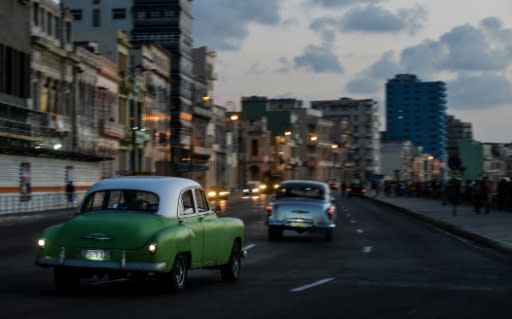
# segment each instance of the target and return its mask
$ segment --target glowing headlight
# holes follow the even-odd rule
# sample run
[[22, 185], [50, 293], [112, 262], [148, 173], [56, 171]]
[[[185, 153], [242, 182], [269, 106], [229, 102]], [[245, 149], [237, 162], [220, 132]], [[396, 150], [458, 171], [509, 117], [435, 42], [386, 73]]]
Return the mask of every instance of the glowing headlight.
[[279, 184], [274, 184], [273, 188], [276, 189], [278, 189], [279, 188]]
[[259, 188], [254, 188], [253, 187], [252, 192], [255, 193], [259, 192]]
[[267, 187], [267, 185], [263, 184], [258, 187], [262, 190], [265, 190]]
[[45, 240], [46, 239], [42, 238], [40, 239], [39, 239], [37, 243], [38, 245], [38, 247], [43, 248], [45, 247]]
[[148, 247], [149, 252], [151, 253], [155, 253], [157, 248], [157, 244], [155, 243], [151, 243]]
[[216, 192], [212, 191], [210, 191], [209, 193], [208, 191], [208, 196], [211, 197], [215, 197], [217, 195]]
[[219, 196], [225, 196], [229, 194], [229, 192], [223, 192], [225, 191], [221, 192], [220, 191]]

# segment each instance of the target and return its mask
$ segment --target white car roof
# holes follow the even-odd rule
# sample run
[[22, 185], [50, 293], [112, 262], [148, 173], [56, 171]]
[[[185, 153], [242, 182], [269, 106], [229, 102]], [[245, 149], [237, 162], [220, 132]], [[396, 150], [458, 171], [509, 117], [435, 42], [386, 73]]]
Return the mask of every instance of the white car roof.
[[85, 195], [84, 200], [90, 193], [102, 190], [113, 189], [124, 189], [141, 190], [156, 193], [159, 198], [159, 207], [155, 214], [167, 217], [177, 217], [177, 212], [178, 202], [181, 192], [186, 189], [195, 188], [203, 189], [199, 183], [190, 179], [175, 177], [149, 176], [128, 176], [124, 177], [120, 177], [105, 179], [97, 183], [90, 188]]

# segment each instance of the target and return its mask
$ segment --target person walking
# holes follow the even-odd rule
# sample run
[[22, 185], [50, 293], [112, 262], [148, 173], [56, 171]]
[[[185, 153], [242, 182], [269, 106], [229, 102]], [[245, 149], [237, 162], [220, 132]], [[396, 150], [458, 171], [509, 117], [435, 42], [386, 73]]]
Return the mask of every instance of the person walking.
[[460, 184], [458, 180], [456, 178], [452, 177], [449, 182], [448, 184], [447, 193], [448, 200], [452, 206], [452, 215], [456, 217], [457, 211], [457, 207], [459, 203], [460, 195]]
[[74, 207], [74, 200], [75, 186], [74, 186], [72, 181], [68, 181], [68, 182], [65, 188], [67, 203], [67, 208]]

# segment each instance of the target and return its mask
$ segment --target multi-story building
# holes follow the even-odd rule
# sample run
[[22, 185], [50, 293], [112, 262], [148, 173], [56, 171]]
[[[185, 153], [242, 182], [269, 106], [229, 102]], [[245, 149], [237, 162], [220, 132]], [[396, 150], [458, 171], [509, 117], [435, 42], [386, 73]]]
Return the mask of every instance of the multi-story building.
[[458, 144], [459, 140], [463, 139], [467, 139], [471, 140], [473, 137], [472, 124], [467, 122], [463, 122], [452, 115], [447, 115], [447, 151], [449, 156], [453, 156], [458, 155], [459, 151]]
[[93, 150], [87, 150], [80, 145], [78, 137], [79, 127], [77, 108], [79, 101], [84, 95], [79, 84], [85, 78], [91, 64], [87, 57], [79, 52], [75, 52], [71, 40], [71, 13], [51, 0], [36, 0], [32, 1], [3, 1], [0, 10], [9, 14], [3, 16], [5, 26], [0, 33], [1, 54], [0, 55], [1, 71], [0, 92], [0, 100], [2, 104], [0, 137], [2, 141], [0, 161], [5, 175], [1, 178], [3, 195], [20, 196], [20, 201], [24, 202], [24, 209], [32, 210], [52, 208], [64, 204], [64, 188], [67, 182], [72, 181], [79, 194], [101, 178], [99, 162], [103, 159]]
[[[211, 145], [212, 153], [209, 159], [209, 169], [207, 172], [205, 187], [220, 186], [232, 188], [234, 187], [229, 183], [231, 170], [228, 163], [227, 134], [227, 129], [233, 130], [233, 128], [228, 128], [228, 124], [231, 121], [236, 120], [236, 118], [231, 119], [227, 117], [226, 110], [223, 106], [212, 104], [212, 119], [208, 126], [208, 134], [207, 136], [208, 144]], [[232, 146], [232, 142], [230, 141], [230, 146]], [[229, 136], [232, 136], [231, 131]]]
[[126, 136], [126, 126], [119, 123], [119, 89], [121, 78], [116, 64], [102, 55], [97, 54], [96, 57], [98, 66], [100, 69], [97, 81], [95, 105], [95, 118], [97, 119], [99, 127], [99, 135], [96, 141], [99, 155], [109, 158], [101, 162], [101, 166], [102, 178], [108, 178], [117, 175], [121, 168], [119, 163], [120, 145], [120, 141]]
[[424, 82], [419, 80], [415, 75], [409, 74], [400, 74], [387, 81], [386, 86], [386, 112], [387, 130], [384, 135], [386, 141], [396, 141], [409, 140], [415, 145], [423, 147], [424, 152], [431, 154], [442, 161], [446, 161], [446, 140], [447, 136], [446, 127], [446, 87], [445, 83], [440, 81], [432, 82]]
[[357, 100], [348, 98], [342, 98], [337, 100], [312, 101], [310, 106], [314, 109], [321, 110], [324, 118], [333, 122], [334, 124], [332, 133], [335, 140], [339, 143], [343, 157], [342, 176], [342, 180], [348, 183], [357, 181], [365, 183], [376, 175], [380, 173], [380, 136], [379, 129], [380, 125], [378, 117], [378, 103], [370, 99]]
[[142, 130], [146, 133], [146, 141], [143, 145], [143, 157], [141, 160], [141, 171], [147, 174], [163, 176], [170, 175], [170, 111], [168, 105], [171, 90], [170, 77], [170, 69], [171, 61], [170, 54], [158, 44], [152, 43], [139, 45], [131, 51], [134, 60], [133, 64], [139, 67], [142, 72], [142, 78], [146, 81], [142, 85], [145, 89], [141, 97], [143, 99], [141, 113]]
[[[205, 148], [202, 144], [195, 147], [192, 136], [206, 136], [207, 125], [197, 126], [193, 124], [196, 81], [193, 71], [192, 48], [192, 17], [191, 12], [192, 0], [163, 1], [159, 0], [105, 0], [99, 1], [81, 0], [62, 0], [64, 4], [70, 7], [74, 16], [75, 38], [82, 41], [93, 39], [99, 43], [103, 54], [108, 56], [117, 49], [109, 37], [118, 30], [122, 30], [128, 34], [132, 43], [136, 46], [144, 43], [153, 42], [157, 43], [170, 52], [172, 61], [170, 70], [173, 86], [168, 106], [171, 111], [171, 174], [195, 178], [205, 176], [204, 171], [207, 167], [208, 156], [203, 153]], [[194, 164], [193, 160], [200, 161]], [[198, 137], [193, 139], [198, 142]], [[198, 176], [198, 171], [203, 171]]]
[[383, 141], [381, 145], [381, 172], [386, 180], [405, 181], [409, 180], [411, 175], [413, 151], [411, 143], [408, 141], [401, 141], [403, 142], [393, 141], [389, 142]]
[[[283, 138], [290, 147], [291, 151], [291, 156], [289, 156], [287, 168], [291, 170], [293, 174], [287, 174], [291, 178], [303, 178], [310, 179], [325, 180], [333, 178], [339, 180], [341, 179], [341, 162], [339, 145], [332, 135], [333, 127], [333, 122], [322, 118], [323, 113], [319, 110], [304, 108], [301, 100], [289, 98], [290, 99], [269, 99], [269, 117], [275, 118], [276, 112], [291, 112], [294, 116], [295, 121], [290, 124], [291, 128], [290, 135]], [[278, 119], [272, 122], [277, 124], [284, 123]]]

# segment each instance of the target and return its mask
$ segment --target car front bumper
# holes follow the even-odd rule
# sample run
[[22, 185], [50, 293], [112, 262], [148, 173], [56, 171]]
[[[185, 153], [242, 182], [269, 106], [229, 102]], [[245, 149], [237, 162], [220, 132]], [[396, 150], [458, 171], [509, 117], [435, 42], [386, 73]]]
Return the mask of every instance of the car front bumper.
[[151, 263], [141, 262], [135, 262], [97, 261], [77, 259], [69, 259], [59, 260], [58, 258], [48, 257], [37, 257], [35, 262], [37, 266], [46, 267], [59, 266], [70, 267], [94, 269], [114, 270], [125, 271], [134, 271], [157, 272], [165, 271], [167, 264], [166, 262]]

